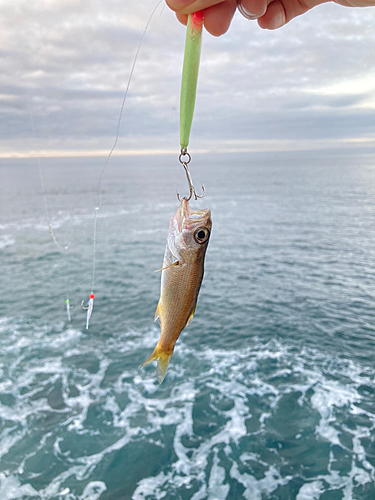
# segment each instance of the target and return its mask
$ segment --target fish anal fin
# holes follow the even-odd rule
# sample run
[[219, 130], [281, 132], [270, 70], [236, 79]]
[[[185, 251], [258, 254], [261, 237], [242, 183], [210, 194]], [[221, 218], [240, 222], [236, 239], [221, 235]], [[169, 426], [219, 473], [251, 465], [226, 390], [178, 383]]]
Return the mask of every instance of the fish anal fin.
[[154, 317], [154, 321], [158, 321], [156, 320], [159, 319], [161, 312], [161, 307], [162, 309], [161, 302], [160, 300], [159, 300], [155, 313]]
[[187, 325], [188, 327], [191, 323], [196, 309], [196, 304], [195, 304], [191, 312], [187, 321], [186, 327]]
[[157, 377], [160, 385], [162, 383], [166, 375], [167, 369], [171, 358], [174, 351], [165, 351], [159, 347], [159, 344], [157, 344], [153, 352], [149, 358], [141, 365], [141, 369], [154, 361], [158, 361], [157, 368]]
[[155, 272], [163, 271], [171, 268], [175, 266], [179, 266], [180, 264], [180, 263], [178, 260], [176, 261], [170, 265], [167, 266], [157, 270]]

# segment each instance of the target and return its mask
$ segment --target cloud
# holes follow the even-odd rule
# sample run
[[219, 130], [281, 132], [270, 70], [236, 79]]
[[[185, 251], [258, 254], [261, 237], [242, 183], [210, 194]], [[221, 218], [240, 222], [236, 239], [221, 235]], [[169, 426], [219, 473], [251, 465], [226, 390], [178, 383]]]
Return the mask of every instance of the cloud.
[[[191, 143], [199, 150], [242, 148], [274, 150], [288, 140], [288, 148], [317, 149], [342, 142], [360, 144], [364, 147], [374, 146], [373, 115], [375, 104], [375, 69], [373, 60], [375, 8], [351, 9], [325, 3], [279, 30], [266, 32], [237, 14], [228, 33], [219, 39], [204, 34], [201, 69]], [[104, 151], [113, 144], [123, 96], [141, 36], [157, 1], [114, 0], [95, 2], [61, 0], [9, 1], [1, 0], [0, 5], [0, 155], [5, 156], [40, 150], [68, 154], [72, 151]], [[148, 28], [134, 72], [120, 130], [119, 150], [178, 150], [179, 94], [185, 31], [168, 8], [160, 6]]]

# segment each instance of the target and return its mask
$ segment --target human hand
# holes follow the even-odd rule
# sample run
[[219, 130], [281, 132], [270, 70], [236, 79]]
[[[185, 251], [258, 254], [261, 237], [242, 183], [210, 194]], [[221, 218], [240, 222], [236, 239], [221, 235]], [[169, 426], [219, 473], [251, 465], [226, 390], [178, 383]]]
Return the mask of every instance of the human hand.
[[[242, 5], [243, 15], [250, 19], [257, 19], [260, 28], [273, 30], [279, 28], [287, 23], [292, 19], [308, 11], [317, 5], [328, 2], [329, 0], [165, 0], [169, 7], [176, 12], [177, 17], [181, 23], [186, 25], [188, 14], [195, 12], [199, 10], [204, 10], [204, 25], [208, 32], [215, 36], [219, 36], [223, 34], [228, 30], [238, 4]], [[358, 7], [371, 6], [375, 6], [375, 0], [332, 0], [336, 3], [345, 6]]]

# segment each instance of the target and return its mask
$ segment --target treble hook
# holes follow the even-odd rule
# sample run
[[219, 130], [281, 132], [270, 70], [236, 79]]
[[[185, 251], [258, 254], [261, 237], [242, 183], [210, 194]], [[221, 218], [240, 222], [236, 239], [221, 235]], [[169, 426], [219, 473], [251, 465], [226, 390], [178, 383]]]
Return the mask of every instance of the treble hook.
[[[189, 197], [188, 198], [184, 197], [189, 202], [193, 195], [195, 200], [203, 198], [205, 194], [205, 189], [203, 183], [202, 186], [202, 195], [197, 195], [192, 180], [188, 167], [188, 163], [189, 164], [191, 160], [191, 156], [190, 155], [187, 151], [187, 149], [181, 149], [181, 153], [179, 156], [179, 160], [182, 165], [184, 168], [187, 177], [190, 193]], [[177, 198], [181, 203], [181, 199], [179, 193], [177, 193]], [[189, 157], [184, 161], [183, 159], [184, 155], [185, 156]]]

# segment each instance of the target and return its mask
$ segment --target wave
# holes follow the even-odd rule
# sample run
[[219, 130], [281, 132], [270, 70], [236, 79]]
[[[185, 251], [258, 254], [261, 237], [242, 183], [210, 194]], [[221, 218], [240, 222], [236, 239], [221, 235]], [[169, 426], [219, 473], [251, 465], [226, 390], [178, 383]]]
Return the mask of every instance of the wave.
[[317, 499], [326, 492], [340, 492], [344, 498], [370, 498], [374, 494], [375, 464], [371, 446], [375, 425], [373, 399], [375, 384], [372, 370], [347, 359], [340, 359], [319, 351], [273, 340], [268, 342], [253, 338], [246, 348], [229, 350], [192, 347], [179, 340], [165, 382], [159, 387], [153, 368], [142, 371], [137, 367], [146, 357], [158, 338], [158, 329], [154, 327], [143, 332], [131, 331], [115, 336], [94, 336], [60, 323], [38, 325], [21, 318], [0, 318], [0, 415], [4, 425], [0, 434], [0, 452], [2, 460], [0, 479], [0, 497], [5, 500], [23, 497], [49, 499], [61, 497], [84, 500], [107, 498], [157, 499], [161, 498], [218, 499], [242, 498], [256, 500], [273, 496], [277, 498]]
[[15, 244], [15, 239], [12, 235], [8, 234], [2, 234], [4, 235], [0, 235], [0, 250], [1, 250], [7, 247], [11, 246]]

